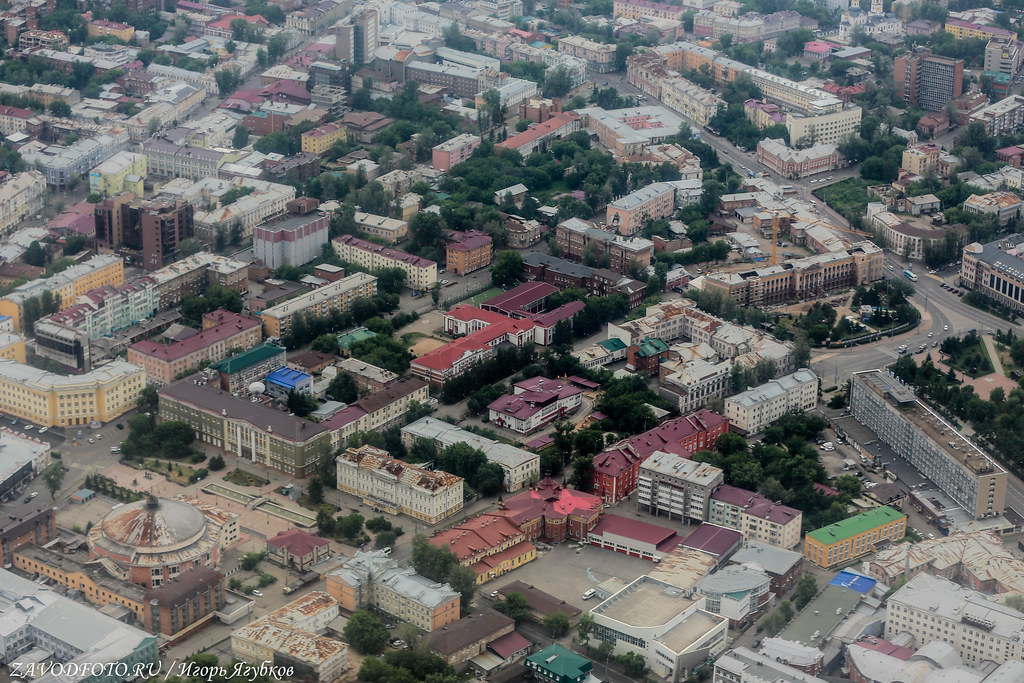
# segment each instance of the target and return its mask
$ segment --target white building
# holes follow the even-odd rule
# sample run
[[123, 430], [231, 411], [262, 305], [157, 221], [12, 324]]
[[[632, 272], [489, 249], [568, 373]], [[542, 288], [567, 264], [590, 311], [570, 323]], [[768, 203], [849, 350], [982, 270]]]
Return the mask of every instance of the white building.
[[33, 170], [16, 174], [0, 186], [0, 235], [5, 235], [11, 231], [19, 224], [41, 209], [44, 203], [46, 186], [46, 180], [42, 174], [37, 171]]
[[723, 398], [732, 390], [731, 374], [732, 364], [731, 360], [709, 361], [699, 358], [687, 362], [682, 368], [662, 377], [659, 383], [661, 396], [676, 402], [681, 415], [698, 409], [714, 398]]
[[253, 255], [269, 268], [274, 269], [284, 265], [301, 266], [322, 256], [324, 245], [328, 244], [329, 218], [321, 213], [307, 215], [289, 216], [276, 221], [260, 225], [253, 230]]
[[788, 411], [810, 411], [816, 404], [818, 395], [819, 379], [810, 369], [800, 369], [793, 373], [770, 381], [729, 398], [725, 402], [726, 415], [730, 420], [732, 425], [744, 434], [757, 434]]
[[349, 235], [341, 235], [331, 242], [333, 248], [338, 257], [342, 260], [359, 264], [371, 271], [381, 268], [400, 268], [407, 273], [406, 286], [414, 289], [427, 290], [437, 282], [437, 264], [433, 261], [388, 247], [384, 247]]
[[700, 87], [689, 81], [679, 77], [665, 78], [662, 84], [662, 102], [667, 106], [682, 114], [687, 118], [700, 126], [706, 126], [712, 117], [717, 113], [719, 106], [724, 105], [724, 101], [713, 93]]
[[829, 144], [839, 144], [859, 133], [862, 114], [862, 109], [858, 106], [851, 106], [840, 111], [825, 113], [819, 115], [805, 116], [791, 113], [786, 116], [785, 125], [789, 133], [789, 139], [792, 144], [802, 146], [816, 143]]
[[500, 397], [488, 405], [490, 423], [521, 434], [528, 434], [555, 420], [572, 415], [582, 402], [582, 391], [574, 386], [554, 380], [546, 380], [541, 376], [515, 383], [513, 394]]
[[787, 665], [743, 647], [739, 647], [731, 650], [717, 659], [714, 665], [714, 683], [762, 683], [767, 680], [776, 683], [824, 683], [823, 679], [805, 673]]
[[125, 149], [129, 141], [128, 131], [122, 128], [112, 128], [94, 137], [81, 139], [68, 146], [53, 145], [49, 146], [33, 146], [33, 142], [21, 149], [22, 157], [27, 166], [34, 166], [45, 176], [47, 185], [56, 189], [63, 189], [74, 179], [83, 177], [94, 167], [119, 152]]
[[641, 463], [637, 481], [637, 507], [656, 516], [664, 515], [670, 519], [705, 521], [708, 516], [711, 494], [724, 481], [722, 470], [713, 466], [683, 458], [675, 454], [657, 451]]
[[744, 624], [764, 610], [770, 600], [771, 577], [756, 565], [731, 565], [703, 578], [697, 585], [697, 591], [706, 598], [705, 607], [708, 611], [727, 618], [734, 624]]
[[[210, 240], [215, 238], [217, 229], [221, 227], [226, 231], [239, 224], [243, 238], [251, 235], [256, 226], [285, 214], [288, 202], [295, 198], [296, 192], [294, 186], [246, 178], [237, 177], [231, 180], [213, 177], [205, 177], [191, 184], [186, 178], [178, 178], [161, 187], [161, 194], [183, 199], [195, 206], [194, 220], [196, 235]], [[251, 192], [225, 205], [222, 200], [225, 193], [251, 188]]]

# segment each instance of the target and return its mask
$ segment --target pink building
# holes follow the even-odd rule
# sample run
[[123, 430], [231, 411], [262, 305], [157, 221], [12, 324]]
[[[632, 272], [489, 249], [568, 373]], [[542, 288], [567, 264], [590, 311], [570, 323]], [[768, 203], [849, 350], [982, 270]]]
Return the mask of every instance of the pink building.
[[435, 170], [447, 172], [454, 166], [469, 159], [481, 142], [481, 138], [471, 134], [463, 134], [435, 146], [432, 150], [432, 165]]
[[757, 160], [784, 178], [795, 179], [839, 169], [839, 154], [835, 145], [818, 143], [808, 149], [796, 150], [789, 147], [780, 139], [764, 139], [757, 146]]

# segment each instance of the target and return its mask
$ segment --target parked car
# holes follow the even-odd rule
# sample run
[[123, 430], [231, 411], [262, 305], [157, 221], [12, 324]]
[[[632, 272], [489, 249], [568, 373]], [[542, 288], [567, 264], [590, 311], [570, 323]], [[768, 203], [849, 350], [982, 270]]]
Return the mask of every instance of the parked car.
[[252, 590], [252, 595], [256, 597], [263, 597], [263, 593], [261, 591], [257, 590]]

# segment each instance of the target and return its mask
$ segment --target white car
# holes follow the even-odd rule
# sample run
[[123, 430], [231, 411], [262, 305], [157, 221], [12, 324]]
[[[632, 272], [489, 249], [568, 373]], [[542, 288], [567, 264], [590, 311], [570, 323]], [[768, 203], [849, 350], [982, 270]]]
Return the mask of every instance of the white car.
[[949, 329], [948, 325], [944, 325], [943, 329], [944, 331], [948, 331]]
[[45, 433], [48, 431], [48, 427], [44, 427], [46, 426], [39, 428], [39, 432], [40, 434]]
[[261, 591], [257, 590], [253, 590], [251, 594], [257, 597], [263, 597], [263, 593]]
[[450, 282], [446, 279], [442, 279], [440, 282], [441, 285], [446, 285]]
[[37, 491], [36, 492], [32, 492], [29, 497], [32, 498], [34, 498], [38, 496], [39, 494]]
[[930, 338], [934, 336], [932, 332], [929, 332], [928, 335], [929, 339]]
[[88, 442], [89, 444], [93, 444], [94, 443], [94, 439], [90, 438], [89, 437]]

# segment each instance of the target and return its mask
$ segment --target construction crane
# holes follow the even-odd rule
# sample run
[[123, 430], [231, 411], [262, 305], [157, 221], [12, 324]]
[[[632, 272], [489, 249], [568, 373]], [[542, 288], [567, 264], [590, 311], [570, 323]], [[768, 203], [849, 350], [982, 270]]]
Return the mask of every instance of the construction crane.
[[778, 211], [773, 211], [772, 224], [772, 235], [771, 256], [770, 265], [776, 265], [777, 261], [778, 234], [779, 222], [779, 215]]

